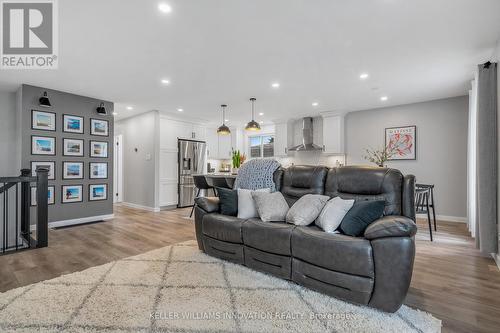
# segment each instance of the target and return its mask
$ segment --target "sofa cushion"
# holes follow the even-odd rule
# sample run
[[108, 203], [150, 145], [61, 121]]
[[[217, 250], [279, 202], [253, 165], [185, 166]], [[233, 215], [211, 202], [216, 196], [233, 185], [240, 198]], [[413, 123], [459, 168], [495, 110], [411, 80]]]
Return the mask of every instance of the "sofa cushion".
[[194, 199], [194, 200], [197, 206], [204, 210], [206, 213], [219, 212], [220, 206], [220, 202], [218, 197], [198, 197]]
[[[242, 189], [237, 189], [238, 195], [238, 212], [237, 214], [238, 218], [246, 219], [259, 217], [257, 209], [254, 201], [252, 197], [252, 190]], [[264, 189], [256, 190], [260, 192], [265, 192], [269, 193], [271, 190], [268, 188]]]
[[339, 197], [335, 197], [327, 202], [317, 219], [315, 221], [315, 225], [316, 225], [326, 232], [333, 233], [340, 225], [343, 219], [347, 213], [352, 207], [354, 203], [354, 200], [344, 200]]
[[305, 226], [311, 224], [318, 217], [321, 212], [323, 208], [330, 198], [328, 196], [320, 195], [308, 194], [303, 196], [291, 207], [286, 216], [286, 222], [292, 224]]
[[215, 213], [211, 214], [208, 214], [203, 217], [202, 230], [203, 234], [212, 238], [222, 241], [234, 243], [242, 244], [242, 240], [241, 229], [244, 219], [240, 219], [236, 217]]
[[283, 170], [283, 178], [281, 190], [290, 207], [301, 197], [307, 194], [323, 194], [324, 190], [324, 185], [328, 169], [322, 166], [292, 166]]
[[284, 222], [288, 211], [289, 207], [281, 192], [267, 193], [259, 192], [255, 191], [257, 192], [252, 192], [252, 197], [254, 200], [260, 219], [265, 222]]
[[277, 222], [276, 223], [264, 222], [256, 218], [245, 221], [242, 227], [243, 243], [247, 246], [271, 253], [282, 255], [291, 255], [290, 246], [292, 232], [295, 226], [289, 224]]
[[347, 213], [343, 219], [340, 225], [340, 229], [344, 234], [356, 237], [362, 236], [366, 228], [372, 223], [381, 217], [382, 217], [384, 209], [385, 201], [373, 201], [369, 200], [367, 201], [363, 201], [355, 202], [353, 206]]
[[362, 238], [356, 238], [340, 234], [325, 233], [320, 228], [313, 226], [308, 227], [296, 227], [292, 234], [291, 248], [293, 257], [314, 265], [339, 272], [368, 277], [374, 277], [374, 269], [372, 249], [370, 242]]
[[224, 215], [236, 216], [238, 211], [238, 194], [237, 190], [235, 190], [224, 188], [217, 187], [216, 189], [219, 197], [220, 205], [220, 213]]
[[384, 215], [402, 215], [402, 195], [404, 178], [399, 170], [386, 168], [374, 167], [346, 166], [348, 167], [334, 168], [329, 170], [325, 185], [325, 190], [324, 194], [333, 197], [339, 196], [344, 199], [356, 199], [356, 201], [367, 200], [385, 200], [385, 206]]

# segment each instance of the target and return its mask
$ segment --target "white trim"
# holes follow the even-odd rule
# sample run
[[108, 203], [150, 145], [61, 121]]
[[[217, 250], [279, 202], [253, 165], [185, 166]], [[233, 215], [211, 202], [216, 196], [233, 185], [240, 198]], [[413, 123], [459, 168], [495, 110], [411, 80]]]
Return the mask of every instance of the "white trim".
[[492, 253], [492, 255], [495, 261], [498, 268], [500, 269], [500, 254], [496, 254]]
[[[442, 215], [436, 215], [436, 220], [441, 221], [454, 222], [463, 223], [467, 223], [467, 218], [465, 217], [450, 216]], [[427, 219], [427, 214], [417, 214], [417, 218]], [[432, 213], [431, 215], [431, 220], [432, 218]]]
[[160, 212], [160, 208], [158, 207], [151, 207], [137, 204], [133, 203], [126, 202], [122, 202], [119, 204], [133, 208], [149, 211], [154, 212]]
[[[99, 221], [112, 219], [114, 218], [114, 214], [107, 214], [109, 215], [104, 215], [88, 217], [75, 219], [65, 220], [50, 222], [48, 223], [48, 227], [51, 228], [67, 226], [80, 224], [92, 222], [97, 222]], [[32, 224], [30, 227], [31, 232], [36, 230], [36, 224]]]

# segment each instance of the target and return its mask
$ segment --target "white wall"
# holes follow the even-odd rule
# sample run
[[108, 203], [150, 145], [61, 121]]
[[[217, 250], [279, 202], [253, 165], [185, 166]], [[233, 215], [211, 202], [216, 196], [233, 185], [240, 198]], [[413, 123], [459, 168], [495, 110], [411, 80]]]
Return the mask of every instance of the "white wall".
[[157, 175], [156, 164], [157, 155], [156, 136], [157, 112], [154, 111], [143, 114], [122, 120], [115, 123], [115, 135], [123, 134], [123, 202], [146, 207], [152, 209], [157, 206], [156, 181]]
[[467, 134], [468, 112], [468, 96], [452, 98], [393, 107], [349, 113], [346, 117], [346, 139], [347, 165], [362, 164], [369, 164], [363, 157], [366, 148], [380, 148], [384, 146], [385, 128], [410, 125], [417, 125], [417, 159], [413, 161], [394, 161], [388, 162], [388, 166], [399, 169], [405, 174], [414, 174], [420, 183], [435, 184], [436, 210], [437, 215], [456, 217], [465, 220], [467, 203]]
[[20, 146], [18, 132], [17, 120], [16, 93], [6, 92], [0, 92], [0, 171], [0, 177], [13, 176], [19, 176], [20, 172]]

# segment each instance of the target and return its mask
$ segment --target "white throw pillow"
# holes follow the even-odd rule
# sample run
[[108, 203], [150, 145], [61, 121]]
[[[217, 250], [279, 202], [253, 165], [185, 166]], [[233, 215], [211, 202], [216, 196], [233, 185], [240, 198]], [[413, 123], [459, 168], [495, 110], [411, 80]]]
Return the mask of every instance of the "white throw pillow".
[[347, 212], [351, 209], [355, 201], [356, 200], [344, 200], [339, 197], [335, 197], [327, 202], [317, 219], [316, 218], [315, 224], [326, 232], [333, 233], [338, 228]]
[[309, 225], [314, 222], [321, 212], [323, 208], [327, 202], [330, 198], [329, 196], [314, 194], [306, 194], [298, 199], [293, 205], [288, 212], [286, 216], [286, 222], [292, 224], [303, 226]]
[[[245, 189], [238, 189], [238, 212], [237, 217], [243, 219], [247, 219], [252, 218], [259, 217], [257, 209], [251, 193], [255, 191]], [[271, 189], [267, 188], [265, 189], [260, 189], [256, 192], [265, 192], [270, 193]]]

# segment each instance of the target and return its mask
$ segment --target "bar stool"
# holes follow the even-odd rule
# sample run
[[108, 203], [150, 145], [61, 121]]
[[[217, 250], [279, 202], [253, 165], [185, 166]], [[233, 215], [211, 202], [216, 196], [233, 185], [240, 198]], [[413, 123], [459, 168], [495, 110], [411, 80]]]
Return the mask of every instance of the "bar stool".
[[437, 231], [437, 227], [435, 213], [434, 195], [433, 191], [434, 185], [422, 184], [416, 184], [415, 193], [415, 200], [416, 214], [427, 214], [428, 223], [431, 241], [433, 241], [432, 228], [430, 213], [430, 209], [432, 208], [433, 214], [434, 227], [434, 231]]
[[[200, 196], [200, 194], [201, 190], [205, 190], [206, 195], [208, 195], [208, 191], [211, 189], [213, 192], [215, 196], [216, 194], [214, 187], [208, 184], [208, 183], [205, 176], [201, 175], [196, 175], [192, 177], [194, 178], [193, 179], [195, 187], [198, 189], [196, 196], [196, 198]], [[191, 218], [195, 207], [194, 204], [190, 214]]]
[[[232, 186], [229, 185], [226, 178], [224, 177], [213, 177], [211, 180], [214, 188], [223, 188], [232, 189]], [[217, 195], [218, 197], [218, 194]]]

